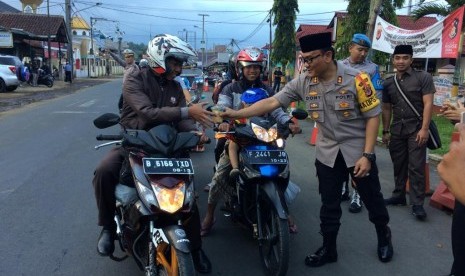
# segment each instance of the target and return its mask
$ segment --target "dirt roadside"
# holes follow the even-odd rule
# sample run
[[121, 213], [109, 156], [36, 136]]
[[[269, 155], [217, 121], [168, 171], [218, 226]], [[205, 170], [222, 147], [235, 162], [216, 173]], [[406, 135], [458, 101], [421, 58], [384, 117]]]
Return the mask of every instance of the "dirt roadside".
[[28, 84], [24, 84], [16, 89], [16, 91], [0, 93], [0, 113], [23, 107], [29, 104], [41, 101], [46, 100], [73, 93], [82, 89], [108, 82], [122, 77], [120, 76], [114, 76], [116, 77], [104, 78], [93, 78], [75, 79], [73, 83], [71, 84], [59, 80], [55, 81], [54, 86], [50, 88], [42, 85], [41, 86], [33, 87]]

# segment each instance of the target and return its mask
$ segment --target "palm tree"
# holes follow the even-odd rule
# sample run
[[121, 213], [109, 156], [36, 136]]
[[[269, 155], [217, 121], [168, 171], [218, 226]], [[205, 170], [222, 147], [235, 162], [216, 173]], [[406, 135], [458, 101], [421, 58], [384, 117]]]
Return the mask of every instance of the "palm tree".
[[423, 4], [425, 0], [421, 0], [419, 3], [419, 7], [413, 11], [412, 12], [412, 17], [416, 20], [423, 17], [427, 15], [431, 15], [433, 14], [445, 17], [449, 15], [451, 12], [465, 4], [465, 0], [444, 0], [449, 4], [447, 5], [435, 3], [429, 3]]

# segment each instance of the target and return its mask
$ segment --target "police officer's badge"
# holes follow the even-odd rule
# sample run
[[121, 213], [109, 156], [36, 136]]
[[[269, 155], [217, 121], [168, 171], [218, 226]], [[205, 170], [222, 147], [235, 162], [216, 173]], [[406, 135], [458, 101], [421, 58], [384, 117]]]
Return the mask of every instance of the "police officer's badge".
[[320, 106], [316, 103], [311, 103], [309, 106], [310, 109], [316, 109]]
[[342, 88], [339, 92], [339, 94], [343, 95], [347, 94], [347, 90], [343, 89]]
[[317, 112], [312, 112], [311, 115], [312, 119], [318, 119], [319, 117], [319, 113]]
[[309, 96], [314, 97], [312, 96], [317, 96], [318, 94], [318, 92], [316, 91], [310, 91], [309, 94]]

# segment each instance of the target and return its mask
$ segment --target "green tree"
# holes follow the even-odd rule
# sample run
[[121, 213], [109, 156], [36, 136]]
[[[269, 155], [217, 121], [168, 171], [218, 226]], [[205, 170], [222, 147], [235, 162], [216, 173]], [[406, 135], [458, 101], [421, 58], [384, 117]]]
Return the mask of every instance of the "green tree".
[[[336, 40], [336, 59], [345, 59], [349, 54], [348, 50], [352, 37], [354, 33], [367, 33], [367, 23], [369, 15], [370, 1], [362, 0], [349, 0], [348, 8], [347, 9], [348, 13], [347, 17], [341, 26], [342, 30]], [[384, 0], [382, 5], [378, 14], [385, 20], [395, 25], [398, 25], [396, 12], [396, 8], [401, 8], [406, 0]], [[389, 61], [389, 55], [378, 51], [373, 51], [372, 61], [380, 65], [386, 65]]]
[[143, 54], [146, 52], [147, 46], [146, 44], [141, 43], [137, 44], [132, 42], [128, 42], [127, 44], [129, 49], [133, 50], [135, 54], [136, 59], [141, 59]]
[[448, 5], [446, 5], [435, 3], [429, 3], [423, 4], [425, 0], [421, 0], [419, 4], [420, 4], [418, 8], [413, 11], [412, 14], [413, 18], [416, 20], [427, 15], [433, 15], [431, 14], [439, 15], [444, 17], [447, 16], [455, 10], [463, 5], [465, 5], [465, 0], [446, 0], [446, 1]]
[[274, 16], [273, 24], [276, 28], [273, 42], [271, 59], [275, 64], [280, 62], [284, 65], [295, 61], [295, 28], [296, 12], [299, 12], [298, 7], [298, 0], [275, 0], [271, 11]]

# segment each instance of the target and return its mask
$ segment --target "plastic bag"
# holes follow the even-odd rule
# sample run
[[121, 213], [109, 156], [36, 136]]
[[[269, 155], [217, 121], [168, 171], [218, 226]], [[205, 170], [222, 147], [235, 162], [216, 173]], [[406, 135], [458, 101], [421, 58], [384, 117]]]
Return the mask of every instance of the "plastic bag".
[[291, 181], [290, 180], [286, 190], [285, 191], [284, 195], [285, 199], [287, 205], [289, 205], [295, 200], [297, 196], [301, 191], [300, 187], [298, 185]]

